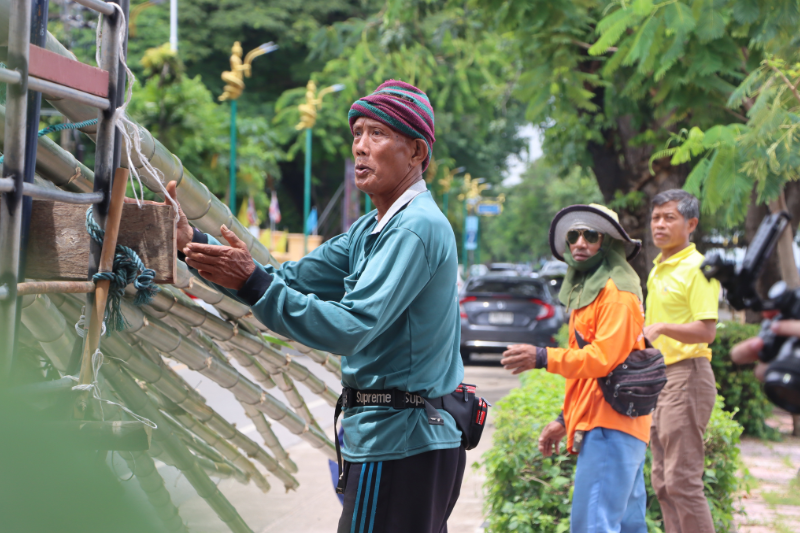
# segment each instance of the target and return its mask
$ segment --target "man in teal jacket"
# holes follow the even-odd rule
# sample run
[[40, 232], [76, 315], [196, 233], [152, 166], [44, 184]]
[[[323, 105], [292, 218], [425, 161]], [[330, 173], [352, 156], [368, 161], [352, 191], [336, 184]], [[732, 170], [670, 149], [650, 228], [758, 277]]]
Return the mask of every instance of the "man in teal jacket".
[[416, 393], [425, 398], [438, 398], [454, 392], [464, 376], [459, 350], [460, 326], [457, 296], [457, 251], [453, 231], [427, 190], [421, 175], [429, 164], [434, 135], [434, 112], [424, 92], [404, 82], [390, 80], [381, 85], [374, 93], [354, 103], [349, 114], [358, 189], [368, 193], [377, 209], [360, 218], [346, 233], [333, 238], [297, 262], [287, 262], [279, 269], [254, 263], [245, 245], [223, 225], [221, 230], [230, 247], [192, 228], [181, 214], [178, 245], [190, 267], [231, 296], [251, 306], [254, 316], [274, 331], [311, 347], [342, 355], [342, 382], [355, 402], [343, 411], [345, 502], [339, 532], [446, 532], [446, 521], [458, 497], [466, 459], [459, 429], [450, 415], [442, 410], [440, 424], [432, 424], [424, 408], [400, 408], [361, 401], [368, 391], [402, 391]]

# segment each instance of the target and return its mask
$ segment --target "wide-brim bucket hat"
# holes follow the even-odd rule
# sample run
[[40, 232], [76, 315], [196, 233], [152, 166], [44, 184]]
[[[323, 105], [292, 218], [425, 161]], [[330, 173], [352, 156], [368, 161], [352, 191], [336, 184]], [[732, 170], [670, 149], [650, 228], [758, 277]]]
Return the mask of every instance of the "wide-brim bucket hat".
[[587, 205], [575, 205], [569, 206], [559, 211], [554, 218], [550, 226], [549, 235], [550, 246], [553, 256], [559, 260], [563, 261], [567, 244], [566, 236], [570, 228], [583, 227], [593, 229], [610, 237], [623, 242], [625, 246], [627, 260], [631, 261], [641, 250], [642, 244], [640, 240], [631, 239], [619, 222], [618, 214], [606, 207], [598, 204], [591, 204]]

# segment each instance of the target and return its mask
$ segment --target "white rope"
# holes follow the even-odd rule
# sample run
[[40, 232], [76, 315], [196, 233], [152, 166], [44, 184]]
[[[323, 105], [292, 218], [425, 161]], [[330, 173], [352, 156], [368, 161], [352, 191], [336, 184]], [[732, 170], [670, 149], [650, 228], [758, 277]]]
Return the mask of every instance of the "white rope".
[[[157, 429], [157, 425], [148, 419], [135, 413], [124, 405], [101, 397], [99, 386], [97, 379], [101, 367], [103, 363], [104, 357], [101, 351], [97, 349], [92, 356], [92, 371], [93, 373], [92, 382], [88, 384], [78, 384], [72, 387], [72, 390], [83, 391], [92, 391], [94, 398], [100, 402], [101, 417], [104, 421], [104, 415], [102, 405], [104, 403], [117, 406], [130, 416], [153, 429]], [[79, 382], [78, 378], [74, 376], [64, 376], [74, 381]]]
[[[80, 338], [85, 338], [86, 334], [85, 323], [85, 315], [81, 314], [79, 319], [74, 326], [77, 334]], [[106, 324], [104, 320], [102, 324], [101, 336], [105, 336], [106, 332]]]
[[[132, 187], [134, 197], [140, 207], [144, 192], [141, 177], [132, 160], [132, 147], [144, 171], [150, 175], [158, 184], [164, 196], [174, 207], [176, 215], [176, 223], [179, 219], [179, 208], [177, 202], [169, 195], [163, 182], [164, 176], [160, 170], [154, 167], [146, 156], [142, 153], [140, 128], [127, 117], [126, 110], [132, 98], [133, 83], [137, 80], [125, 61], [124, 40], [128, 27], [123, 10], [118, 4], [110, 3], [117, 11], [120, 20], [117, 25], [119, 34], [119, 59], [125, 70], [125, 97], [123, 103], [116, 109], [112, 118], [112, 122], [119, 131], [124, 140], [128, 169], [137, 181], [139, 185], [141, 198], [137, 195], [136, 186]], [[99, 68], [100, 64], [102, 33], [102, 14], [100, 14], [97, 26], [96, 37], [96, 61]]]

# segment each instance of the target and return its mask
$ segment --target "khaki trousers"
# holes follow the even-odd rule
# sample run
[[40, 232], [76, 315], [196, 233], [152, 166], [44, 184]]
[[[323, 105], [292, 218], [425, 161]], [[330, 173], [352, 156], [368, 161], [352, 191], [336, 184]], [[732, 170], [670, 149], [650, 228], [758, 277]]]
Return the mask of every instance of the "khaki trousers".
[[667, 367], [668, 382], [660, 394], [651, 429], [651, 447], [653, 459], [651, 480], [663, 513], [665, 533], [715, 533], [709, 506], [703, 491], [704, 455], [704, 445], [703, 436], [714, 406], [716, 394], [715, 380], [709, 361], [703, 357], [678, 362]]

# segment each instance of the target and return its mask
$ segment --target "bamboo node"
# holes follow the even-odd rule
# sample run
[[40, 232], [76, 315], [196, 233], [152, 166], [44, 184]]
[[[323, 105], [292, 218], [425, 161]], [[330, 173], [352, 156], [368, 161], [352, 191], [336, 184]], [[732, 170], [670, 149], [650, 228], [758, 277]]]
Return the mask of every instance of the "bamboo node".
[[70, 184], [75, 180], [82, 176], [82, 172], [80, 168], [80, 166], [76, 166], [75, 169], [76, 173], [71, 177], [69, 179], [66, 185]]

